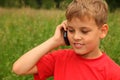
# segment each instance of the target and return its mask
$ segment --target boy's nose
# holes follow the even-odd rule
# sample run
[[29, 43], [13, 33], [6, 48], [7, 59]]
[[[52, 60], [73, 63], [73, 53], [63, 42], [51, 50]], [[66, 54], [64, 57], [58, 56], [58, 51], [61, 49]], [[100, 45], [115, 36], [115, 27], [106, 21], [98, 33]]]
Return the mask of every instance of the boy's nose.
[[80, 34], [76, 32], [73, 37], [75, 41], [76, 40], [81, 40], [82, 38]]

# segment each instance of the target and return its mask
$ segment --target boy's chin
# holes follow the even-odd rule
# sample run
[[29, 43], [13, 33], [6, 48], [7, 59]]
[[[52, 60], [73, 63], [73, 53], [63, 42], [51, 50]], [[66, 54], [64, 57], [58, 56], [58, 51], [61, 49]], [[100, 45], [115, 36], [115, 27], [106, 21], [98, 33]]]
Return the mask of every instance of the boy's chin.
[[81, 55], [81, 56], [87, 54], [85, 51], [78, 50], [74, 50], [76, 54]]

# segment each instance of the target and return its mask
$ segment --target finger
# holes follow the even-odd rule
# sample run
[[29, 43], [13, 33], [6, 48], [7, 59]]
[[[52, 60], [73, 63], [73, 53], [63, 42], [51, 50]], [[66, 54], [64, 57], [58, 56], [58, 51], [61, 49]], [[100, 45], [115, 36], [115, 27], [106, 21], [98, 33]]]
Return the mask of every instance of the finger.
[[67, 30], [67, 20], [66, 20], [64, 21], [63, 21], [61, 25], [64, 29], [66, 32]]

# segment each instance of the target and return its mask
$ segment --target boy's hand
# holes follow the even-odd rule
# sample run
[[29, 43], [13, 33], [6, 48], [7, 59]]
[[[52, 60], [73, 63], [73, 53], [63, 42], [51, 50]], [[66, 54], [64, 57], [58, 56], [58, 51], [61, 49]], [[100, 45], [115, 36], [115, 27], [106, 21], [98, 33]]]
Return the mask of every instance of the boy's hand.
[[[16, 61], [13, 65], [13, 71], [17, 74], [21, 75], [28, 74], [33, 74], [37, 73], [36, 63], [40, 60], [40, 58], [46, 54], [51, 50], [61, 45], [65, 45], [65, 42], [64, 42], [62, 29], [66, 30], [66, 21], [65, 21], [63, 22], [61, 23], [63, 24], [58, 25], [55, 32], [54, 36], [46, 41], [39, 45], [27, 52]], [[30, 66], [23, 65], [26, 64]]]
[[55, 41], [55, 43], [56, 41], [58, 46], [65, 45], [65, 44], [63, 36], [63, 28], [66, 32], [67, 28], [66, 30], [67, 22], [66, 20], [64, 21], [59, 25], [57, 26], [53, 37]]

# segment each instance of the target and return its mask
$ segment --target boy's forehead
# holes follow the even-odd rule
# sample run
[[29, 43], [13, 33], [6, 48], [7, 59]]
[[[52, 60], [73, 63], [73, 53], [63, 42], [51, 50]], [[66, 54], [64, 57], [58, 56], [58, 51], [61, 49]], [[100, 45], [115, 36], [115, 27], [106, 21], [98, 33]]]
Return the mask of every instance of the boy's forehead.
[[75, 17], [74, 16], [71, 20], [67, 20], [67, 27], [69, 27], [80, 26], [78, 27], [83, 26], [81, 27], [85, 26], [83, 27], [88, 26], [97, 26], [98, 27], [95, 21], [95, 19], [86, 17], [81, 18]]
[[90, 16], [83, 16], [81, 17], [73, 17], [69, 20], [67, 20], [67, 23], [75, 22], [77, 20], [84, 22], [86, 22], [91, 21], [96, 23], [94, 18]]

